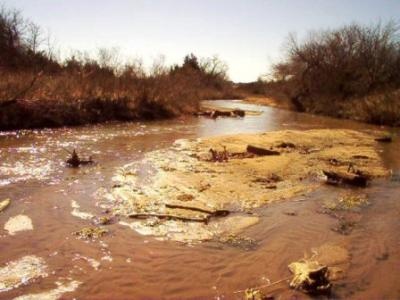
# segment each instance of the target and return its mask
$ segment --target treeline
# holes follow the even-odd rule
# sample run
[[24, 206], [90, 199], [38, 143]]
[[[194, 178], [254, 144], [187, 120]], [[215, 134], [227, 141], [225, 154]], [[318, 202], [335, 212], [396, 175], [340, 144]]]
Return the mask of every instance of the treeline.
[[78, 52], [63, 60], [57, 59], [54, 49], [39, 26], [23, 18], [20, 12], [13, 10], [8, 10], [3, 7], [0, 12], [0, 129], [7, 129], [66, 126], [115, 120], [158, 119], [197, 111], [200, 99], [235, 98], [233, 86], [227, 76], [227, 65], [216, 57], [199, 59], [193, 54], [187, 55], [181, 65], [166, 66], [162, 61], [155, 61], [150, 70], [146, 70], [140, 61], [129, 63], [122, 63], [119, 59], [118, 51], [114, 49], [99, 49], [97, 57]]
[[395, 125], [400, 125], [400, 45], [399, 26], [392, 21], [384, 25], [363, 26], [356, 24], [342, 27], [338, 29], [310, 33], [307, 38], [299, 42], [294, 35], [290, 35], [286, 47], [286, 55], [284, 60], [273, 67], [273, 81], [265, 84], [274, 92], [284, 92], [297, 110], [334, 116], [350, 118], [378, 124]]

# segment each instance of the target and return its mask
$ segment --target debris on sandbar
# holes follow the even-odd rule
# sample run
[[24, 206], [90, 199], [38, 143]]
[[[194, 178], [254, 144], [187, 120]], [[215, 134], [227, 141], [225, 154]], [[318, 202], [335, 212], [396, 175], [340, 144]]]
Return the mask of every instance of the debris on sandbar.
[[81, 166], [82, 165], [89, 165], [94, 164], [94, 162], [91, 156], [86, 160], [79, 158], [79, 157], [75, 149], [71, 152], [70, 152], [65, 149], [71, 156], [66, 161], [67, 166], [74, 168], [77, 168]]
[[81, 239], [97, 239], [102, 237], [109, 232], [107, 231], [109, 230], [99, 227], [85, 227], [80, 230], [73, 233], [73, 234]]
[[[238, 232], [258, 222], [258, 217], [245, 214], [253, 209], [277, 200], [282, 200], [309, 193], [326, 182], [323, 171], [338, 174], [348, 171], [349, 164], [353, 167], [354, 177], [364, 173], [370, 180], [376, 177], [388, 175], [388, 171], [384, 166], [376, 147], [375, 136], [371, 134], [352, 130], [330, 130], [332, 129], [298, 131], [290, 130], [270, 132], [259, 134], [240, 134], [189, 140], [178, 140], [172, 147], [146, 153], [144, 160], [131, 163], [118, 170], [114, 177], [115, 183], [104, 199], [104, 205], [108, 207], [121, 218], [128, 217], [136, 221], [129, 223], [121, 219], [120, 224], [128, 226], [142, 234], [153, 235], [159, 238], [181, 241], [192, 241], [217, 240], [223, 236]], [[152, 170], [151, 176], [144, 178], [140, 170], [143, 165]], [[213, 212], [228, 212], [215, 218]]]
[[301, 291], [305, 293], [314, 295], [319, 294], [331, 294], [332, 282], [343, 278], [350, 264], [350, 257], [347, 250], [341, 246], [326, 244], [318, 248], [312, 249], [313, 255], [309, 258], [304, 258], [298, 261], [290, 263], [288, 267], [293, 275], [293, 277], [290, 283], [290, 287]]

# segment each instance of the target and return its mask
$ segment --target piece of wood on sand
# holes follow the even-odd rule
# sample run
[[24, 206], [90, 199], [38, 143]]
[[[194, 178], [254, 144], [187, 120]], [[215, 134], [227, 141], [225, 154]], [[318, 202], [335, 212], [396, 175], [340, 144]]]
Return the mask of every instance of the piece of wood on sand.
[[327, 183], [336, 185], [341, 184], [346, 184], [361, 187], [366, 187], [369, 179], [370, 179], [369, 176], [361, 174], [357, 174], [341, 172], [327, 171], [323, 171], [324, 174], [327, 178]]
[[207, 214], [214, 217], [222, 217], [226, 216], [230, 214], [230, 211], [226, 210], [213, 210], [213, 211], [201, 208], [195, 207], [186, 206], [170, 204], [169, 204], [164, 205], [168, 208], [175, 209], [179, 209], [190, 210], [199, 212]]
[[384, 136], [376, 138], [375, 137], [375, 141], [383, 143], [391, 143], [393, 139], [392, 138], [389, 134], [388, 136]]
[[263, 148], [251, 145], [248, 145], [246, 150], [249, 154], [250, 153], [260, 156], [276, 155], [280, 155], [280, 152]]
[[193, 218], [167, 214], [149, 213], [133, 213], [128, 215], [129, 218], [141, 219], [145, 219], [153, 217], [161, 219], [172, 220], [182, 221], [191, 222], [199, 222], [203, 223], [208, 224], [210, 217], [211, 216], [209, 216], [202, 218]]

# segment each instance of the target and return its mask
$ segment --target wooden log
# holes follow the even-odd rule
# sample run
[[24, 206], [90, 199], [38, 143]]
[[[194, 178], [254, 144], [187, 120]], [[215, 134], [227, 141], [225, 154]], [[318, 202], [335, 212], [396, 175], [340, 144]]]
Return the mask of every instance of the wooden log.
[[230, 111], [224, 111], [216, 110], [212, 112], [211, 115], [212, 118], [223, 117], [230, 117], [232, 116], [232, 112]]
[[211, 156], [211, 161], [216, 162], [221, 162], [228, 161], [229, 156], [227, 151], [225, 146], [224, 149], [224, 150], [220, 152], [220, 151], [215, 150], [211, 148], [209, 149], [209, 153], [210, 151], [212, 158]]
[[90, 160], [80, 160], [80, 165], [87, 165], [94, 164], [94, 162], [90, 156], [89, 159]]
[[219, 217], [225, 216], [229, 215], [230, 212], [227, 210], [218, 210], [212, 211], [200, 208], [187, 206], [177, 205], [169, 204], [164, 205], [168, 208], [177, 209], [182, 209], [196, 211], [203, 213], [209, 214], [210, 216]]
[[263, 148], [250, 145], [248, 145], [246, 150], [247, 152], [261, 156], [274, 155], [280, 155], [280, 152]]
[[327, 171], [323, 171], [324, 174], [327, 178], [327, 183], [336, 185], [339, 184], [346, 184], [361, 187], [366, 187], [369, 179], [369, 177], [365, 175], [361, 174], [356, 174], [339, 172]]
[[212, 111], [200, 111], [193, 114], [196, 116], [204, 116], [214, 118], [214, 119], [220, 117], [244, 117], [246, 112], [240, 109], [235, 109], [231, 111], [214, 110]]
[[244, 117], [245, 115], [245, 111], [244, 111], [240, 109], [236, 109], [232, 111], [233, 115], [239, 117]]
[[199, 112], [195, 112], [194, 115], [197, 116], [205, 116], [210, 117], [212, 113], [212, 111], [197, 111]]
[[148, 213], [136, 213], [134, 214], [129, 214], [128, 216], [129, 218], [144, 219], [155, 217], [160, 219], [175, 220], [184, 221], [195, 222], [199, 222], [203, 223], [208, 224], [210, 216], [208, 216], [204, 218], [192, 218], [166, 214]]
[[94, 162], [90, 156], [88, 160], [86, 160], [80, 159], [75, 149], [74, 149], [72, 153], [70, 153], [71, 155], [71, 157], [66, 161], [67, 165], [73, 168], [77, 168], [81, 165], [89, 165], [94, 163]]
[[77, 155], [75, 148], [71, 154], [71, 156], [66, 162], [69, 166], [75, 168], [79, 167], [80, 163], [80, 160], [78, 154]]
[[375, 138], [375, 141], [380, 142], [387, 143], [391, 143], [392, 141], [392, 137], [390, 136], [381, 136], [383, 137]]

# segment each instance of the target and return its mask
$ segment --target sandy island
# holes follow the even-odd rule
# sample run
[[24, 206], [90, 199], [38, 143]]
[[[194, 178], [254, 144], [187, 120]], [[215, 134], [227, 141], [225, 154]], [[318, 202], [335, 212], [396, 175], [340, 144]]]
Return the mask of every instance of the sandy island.
[[[371, 178], [388, 175], [388, 171], [384, 167], [377, 151], [376, 135], [350, 130], [330, 130], [280, 131], [259, 134], [243, 134], [215, 137], [193, 140], [178, 140], [171, 148], [154, 151], [147, 154], [144, 161], [131, 163], [118, 171], [114, 178], [116, 184], [107, 196], [107, 203], [117, 215], [128, 217], [119, 223], [128, 226], [142, 234], [155, 236], [160, 239], [168, 239], [185, 242], [192, 242], [208, 240], [219, 240], [236, 235], [245, 228], [258, 222], [258, 216], [251, 210], [273, 201], [288, 199], [300, 195], [305, 195], [327, 181], [322, 171], [348, 172], [349, 166], [354, 170]], [[276, 155], [256, 155], [247, 152], [248, 144], [270, 151]], [[143, 175], [143, 169], [152, 175]]]

